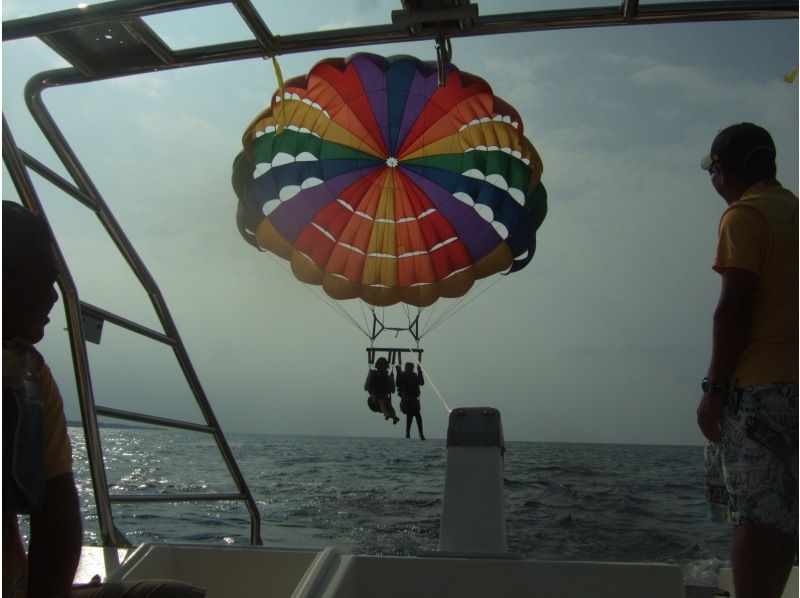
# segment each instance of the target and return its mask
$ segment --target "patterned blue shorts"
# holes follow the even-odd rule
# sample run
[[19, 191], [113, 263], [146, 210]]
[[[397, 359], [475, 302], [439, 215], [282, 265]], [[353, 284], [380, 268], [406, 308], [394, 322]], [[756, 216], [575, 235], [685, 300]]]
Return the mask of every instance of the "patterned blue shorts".
[[772, 523], [782, 530], [794, 535], [798, 534], [798, 383], [779, 383], [758, 385], [735, 389], [727, 400], [721, 424], [723, 440], [718, 444], [708, 443], [705, 450], [707, 496], [712, 520], [738, 524], [757, 523]]

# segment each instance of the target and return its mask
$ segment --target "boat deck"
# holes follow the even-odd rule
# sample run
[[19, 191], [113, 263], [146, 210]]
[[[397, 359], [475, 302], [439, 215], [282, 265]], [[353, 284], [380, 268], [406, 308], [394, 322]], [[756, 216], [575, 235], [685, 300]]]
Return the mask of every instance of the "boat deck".
[[[85, 546], [76, 582], [88, 583], [94, 575], [113, 580], [132, 580], [159, 577], [178, 579], [205, 587], [209, 598], [230, 598], [262, 596], [277, 598], [358, 598], [362, 596], [405, 597], [412, 593], [417, 598], [452, 596], [463, 598], [483, 596], [576, 598], [585, 596], [616, 598], [709, 598], [732, 595], [730, 569], [721, 569], [719, 587], [685, 585], [678, 565], [631, 563], [564, 562], [442, 557], [383, 557], [345, 554], [334, 548], [310, 549], [246, 546], [220, 546], [204, 544], [144, 544], [133, 550]], [[784, 594], [785, 598], [798, 595], [798, 570], [795, 566]]]

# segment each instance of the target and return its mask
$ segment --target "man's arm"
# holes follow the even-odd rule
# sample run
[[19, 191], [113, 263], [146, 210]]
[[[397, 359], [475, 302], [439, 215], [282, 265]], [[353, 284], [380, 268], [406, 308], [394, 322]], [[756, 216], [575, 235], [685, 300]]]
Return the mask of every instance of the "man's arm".
[[29, 567], [28, 598], [37, 598], [68, 597], [81, 554], [82, 530], [78, 496], [72, 473], [66, 473], [47, 480], [45, 484], [45, 495], [40, 508], [30, 514], [30, 538], [28, 554]]
[[[739, 268], [725, 268], [722, 272], [722, 287], [719, 300], [714, 314], [711, 362], [709, 366], [707, 376], [712, 383], [730, 385], [736, 367], [749, 339], [757, 281], [757, 275], [753, 272]], [[718, 442], [721, 438], [719, 424], [724, 406], [724, 396], [718, 392], [704, 395], [697, 410], [698, 424], [705, 437], [713, 442]]]

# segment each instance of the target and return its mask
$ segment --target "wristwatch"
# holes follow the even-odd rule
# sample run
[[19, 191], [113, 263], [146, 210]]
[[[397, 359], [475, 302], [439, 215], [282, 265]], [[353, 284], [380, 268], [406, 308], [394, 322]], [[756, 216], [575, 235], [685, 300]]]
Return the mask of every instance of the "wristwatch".
[[708, 378], [704, 377], [701, 384], [701, 387], [704, 393], [720, 392], [726, 395], [729, 390], [727, 384], [716, 383], [710, 382]]

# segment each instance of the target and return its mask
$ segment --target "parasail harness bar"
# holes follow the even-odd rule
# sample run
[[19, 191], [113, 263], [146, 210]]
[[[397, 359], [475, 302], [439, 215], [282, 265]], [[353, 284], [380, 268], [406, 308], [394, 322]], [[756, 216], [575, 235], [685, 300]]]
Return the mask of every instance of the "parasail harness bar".
[[403, 353], [415, 353], [417, 362], [421, 362], [423, 350], [419, 346], [420, 337], [419, 330], [419, 326], [420, 312], [418, 311], [414, 318], [409, 320], [408, 326], [402, 327], [387, 326], [378, 316], [373, 308], [372, 313], [373, 319], [371, 335], [369, 335], [371, 343], [375, 341], [379, 335], [386, 331], [395, 332], [395, 339], [403, 332], [408, 332], [414, 339], [416, 348], [376, 347], [372, 345], [366, 349], [368, 357], [368, 362], [370, 365], [374, 364], [377, 354], [385, 353], [388, 361], [390, 365], [401, 364], [403, 359]]
[[409, 320], [408, 326], [402, 327], [396, 327], [386, 326], [373, 309], [372, 313], [373, 317], [372, 332], [370, 335], [370, 341], [374, 342], [377, 337], [384, 331], [394, 331], [396, 338], [400, 332], [409, 332], [417, 344], [418, 345], [420, 340], [419, 327], [419, 322], [420, 312], [417, 313], [413, 320]]
[[368, 356], [368, 361], [369, 365], [375, 364], [376, 354], [385, 353], [389, 365], [403, 365], [403, 353], [412, 353], [416, 354], [416, 362], [421, 362], [424, 350], [420, 348], [389, 348], [369, 347], [366, 349]]

